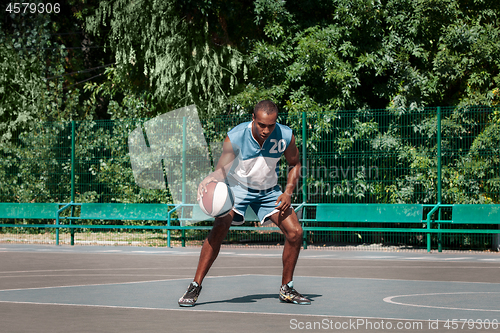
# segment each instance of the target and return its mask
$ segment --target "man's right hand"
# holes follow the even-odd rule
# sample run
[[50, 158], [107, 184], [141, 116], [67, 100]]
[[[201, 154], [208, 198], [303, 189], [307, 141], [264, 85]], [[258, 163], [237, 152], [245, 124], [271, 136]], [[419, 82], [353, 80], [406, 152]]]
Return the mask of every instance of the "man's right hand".
[[211, 176], [208, 176], [199, 184], [197, 197], [197, 201], [200, 201], [203, 196], [204, 193], [207, 192], [206, 186], [210, 183], [213, 182], [218, 182], [218, 181], [215, 177]]

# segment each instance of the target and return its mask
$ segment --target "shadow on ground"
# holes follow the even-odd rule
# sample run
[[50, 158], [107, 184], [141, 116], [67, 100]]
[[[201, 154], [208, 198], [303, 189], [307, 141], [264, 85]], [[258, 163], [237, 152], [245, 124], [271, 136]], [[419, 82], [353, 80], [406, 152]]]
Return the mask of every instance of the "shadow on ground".
[[[269, 299], [274, 299], [278, 300], [278, 295], [273, 293], [274, 294], [258, 294], [243, 296], [225, 300], [213, 301], [209, 302], [197, 303], [199, 305], [213, 304], [224, 303], [254, 303], [258, 301], [258, 300]], [[304, 296], [314, 302], [314, 299], [322, 296], [323, 295], [315, 294], [304, 294]]]

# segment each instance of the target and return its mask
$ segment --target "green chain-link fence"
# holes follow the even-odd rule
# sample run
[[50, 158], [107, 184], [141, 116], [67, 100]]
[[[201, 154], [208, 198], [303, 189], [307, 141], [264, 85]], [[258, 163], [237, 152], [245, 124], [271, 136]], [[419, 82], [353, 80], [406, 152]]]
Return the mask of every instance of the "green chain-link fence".
[[[414, 203], [431, 204], [500, 203], [500, 108], [482, 107], [457, 108], [449, 107], [406, 110], [376, 110], [305, 112], [298, 114], [281, 114], [278, 121], [291, 127], [294, 131], [303, 162], [301, 180], [293, 198], [294, 202], [323, 203]], [[147, 119], [111, 121], [84, 121], [36, 124], [31, 132], [18, 133], [0, 148], [0, 202], [71, 202], [171, 203], [174, 183], [163, 189], [147, 189], [137, 186], [132, 170], [127, 141], [130, 133], [137, 128], [144, 128]], [[310, 244], [320, 246], [328, 245], [376, 247], [387, 246], [419, 248], [425, 246], [425, 237], [408, 233], [339, 232], [313, 232], [308, 236]], [[114, 229], [86, 231], [76, 229], [76, 238], [79, 243], [165, 245], [166, 231], [123, 231], [118, 226]], [[215, 163], [228, 130], [243, 121], [251, 120], [251, 116], [234, 117], [228, 116], [202, 121], [204, 135], [210, 150], [210, 160]], [[481, 234], [444, 234], [442, 240], [444, 248], [461, 249], [488, 249], [494, 245], [496, 236]], [[228, 234], [227, 243], [272, 245], [283, 244], [283, 235], [269, 231], [235, 231]], [[0, 241], [53, 242], [53, 230], [52, 229], [1, 228]], [[207, 234], [207, 230], [187, 230], [186, 235], [187, 244], [200, 244]], [[122, 224], [160, 225], [159, 221], [123, 221]], [[280, 185], [286, 182], [286, 162], [280, 165]], [[180, 232], [173, 232], [173, 239], [179, 241]], [[90, 221], [89, 224], [105, 224], [105, 221]], [[441, 156], [437, 153], [441, 144]], [[163, 165], [168, 169], [176, 166]], [[27, 223], [19, 219], [16, 223]]]

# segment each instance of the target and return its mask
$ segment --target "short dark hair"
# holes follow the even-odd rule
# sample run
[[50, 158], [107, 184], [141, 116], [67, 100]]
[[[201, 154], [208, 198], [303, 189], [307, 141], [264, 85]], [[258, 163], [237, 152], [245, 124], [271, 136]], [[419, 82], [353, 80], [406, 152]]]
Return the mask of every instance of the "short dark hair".
[[255, 116], [258, 111], [263, 111], [267, 114], [278, 113], [278, 108], [276, 104], [270, 100], [263, 100], [261, 101], [255, 105], [253, 113]]

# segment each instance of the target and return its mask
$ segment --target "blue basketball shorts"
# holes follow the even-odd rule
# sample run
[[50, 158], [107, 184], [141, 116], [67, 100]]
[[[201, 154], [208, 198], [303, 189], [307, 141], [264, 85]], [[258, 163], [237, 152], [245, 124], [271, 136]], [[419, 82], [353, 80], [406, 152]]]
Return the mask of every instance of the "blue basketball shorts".
[[236, 213], [232, 223], [234, 225], [239, 225], [243, 224], [245, 220], [244, 216], [248, 206], [250, 206], [257, 215], [260, 221], [261, 225], [265, 226], [266, 225], [272, 223], [269, 217], [279, 211], [276, 208], [276, 201], [282, 193], [278, 184], [272, 188], [265, 190], [256, 190], [244, 187], [238, 184], [236, 185], [230, 186], [234, 196], [235, 202], [233, 209]]

